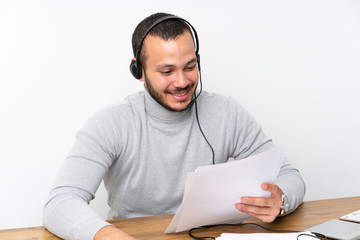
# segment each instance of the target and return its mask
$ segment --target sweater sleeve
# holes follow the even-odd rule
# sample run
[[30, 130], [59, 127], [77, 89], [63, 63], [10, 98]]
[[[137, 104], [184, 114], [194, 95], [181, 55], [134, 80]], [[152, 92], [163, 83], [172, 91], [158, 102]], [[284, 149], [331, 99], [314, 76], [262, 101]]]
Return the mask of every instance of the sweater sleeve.
[[75, 143], [68, 156], [65, 160], [58, 174], [54, 185], [51, 191], [43, 212], [43, 224], [49, 231], [62, 238], [67, 239], [93, 239], [98, 230], [105, 226], [110, 224], [96, 214], [88, 204], [93, 199], [98, 188], [107, 170], [116, 157], [116, 149], [112, 143], [114, 138], [114, 131], [106, 118], [102, 117], [92, 117], [85, 125], [83, 129], [77, 134]]
[[[267, 138], [263, 130], [252, 116], [244, 109], [236, 103], [233, 102], [234, 106], [232, 111], [236, 112], [233, 122], [235, 129], [233, 133], [234, 151], [232, 156], [236, 159], [241, 159], [264, 151], [273, 147], [274, 145], [271, 139]], [[288, 214], [293, 211], [302, 203], [305, 193], [305, 184], [299, 170], [294, 167], [284, 155], [284, 159], [275, 183], [277, 184], [288, 197], [290, 206]]]
[[296, 169], [284, 156], [284, 160], [276, 180], [275, 182], [282, 190], [288, 197], [290, 206], [289, 207], [289, 211], [286, 213], [288, 214], [294, 211], [302, 202], [304, 198], [306, 189], [304, 181], [298, 169]]

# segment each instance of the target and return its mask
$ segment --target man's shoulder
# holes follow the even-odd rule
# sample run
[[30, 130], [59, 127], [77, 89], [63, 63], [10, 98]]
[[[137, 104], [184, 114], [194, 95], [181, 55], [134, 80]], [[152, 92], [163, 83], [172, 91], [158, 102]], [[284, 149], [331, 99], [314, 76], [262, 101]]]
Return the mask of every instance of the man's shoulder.
[[106, 119], [116, 119], [123, 118], [130, 115], [134, 114], [134, 110], [142, 107], [144, 103], [144, 93], [145, 92], [141, 91], [132, 94], [117, 102], [108, 105], [103, 107], [94, 113], [92, 117]]
[[233, 105], [239, 105], [236, 100], [232, 97], [231, 96], [227, 96], [212, 92], [204, 91], [203, 91], [200, 98], [201, 103], [209, 106], [218, 107], [223, 107]]
[[236, 118], [240, 116], [242, 118], [248, 115], [249, 113], [235, 98], [231, 96], [227, 96], [216, 93], [211, 92], [203, 91], [202, 95], [200, 95], [199, 100], [199, 112], [203, 112], [201, 113], [205, 114], [221, 116], [225, 116], [229, 118], [233, 117]]
[[144, 91], [140, 91], [138, 92], [137, 92], [127, 96], [121, 100], [110, 104], [106, 106], [102, 109], [99, 111], [103, 110], [107, 111], [106, 110], [110, 111], [115, 110], [124, 110], [129, 109], [135, 107], [140, 104], [143, 104], [144, 102]]

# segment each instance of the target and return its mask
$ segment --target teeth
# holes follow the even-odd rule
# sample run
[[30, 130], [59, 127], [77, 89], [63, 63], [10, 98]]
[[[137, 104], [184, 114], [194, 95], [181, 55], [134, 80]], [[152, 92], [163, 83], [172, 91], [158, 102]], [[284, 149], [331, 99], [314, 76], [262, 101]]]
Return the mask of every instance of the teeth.
[[172, 94], [175, 96], [182, 96], [186, 95], [186, 91], [185, 93], [179, 94]]

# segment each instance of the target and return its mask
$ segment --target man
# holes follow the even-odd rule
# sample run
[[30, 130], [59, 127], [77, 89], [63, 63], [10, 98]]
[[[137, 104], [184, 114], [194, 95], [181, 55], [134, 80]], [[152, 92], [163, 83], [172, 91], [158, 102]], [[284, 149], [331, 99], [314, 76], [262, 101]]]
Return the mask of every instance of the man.
[[[49, 230], [63, 238], [70, 239], [134, 239], [124, 232], [101, 219], [87, 205], [92, 199], [103, 178], [108, 194], [108, 202], [111, 208], [108, 218], [119, 218], [174, 213], [180, 205], [184, 189], [186, 174], [194, 170], [199, 166], [227, 162], [230, 157], [238, 160], [274, 147], [272, 141], [266, 137], [258, 124], [240, 105], [230, 98], [206, 92], [196, 91], [199, 81], [199, 67], [198, 43], [195, 29], [186, 21], [165, 13], [159, 13], [150, 16], [142, 21], [135, 29], [132, 40], [135, 59], [132, 60], [131, 70], [134, 76], [144, 83], [145, 90], [129, 96], [121, 103], [112, 105], [102, 110], [89, 119], [77, 136], [74, 146], [61, 169], [44, 210], [44, 224]], [[303, 200], [305, 189], [304, 183], [298, 171], [285, 159], [275, 184], [264, 183], [260, 187], [272, 195], [268, 198], [243, 197], [233, 206], [243, 212], [267, 222], [271, 222], [278, 216], [293, 211]], [[290, 207], [284, 210], [283, 201]]]

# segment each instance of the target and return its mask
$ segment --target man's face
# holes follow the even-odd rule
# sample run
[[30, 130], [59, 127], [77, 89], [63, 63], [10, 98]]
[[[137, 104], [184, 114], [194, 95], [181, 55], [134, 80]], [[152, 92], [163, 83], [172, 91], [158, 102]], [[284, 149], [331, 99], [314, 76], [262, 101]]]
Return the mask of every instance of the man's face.
[[190, 102], [195, 91], [199, 76], [198, 72], [197, 63], [195, 52], [194, 42], [190, 32], [186, 31], [185, 33], [179, 36], [174, 40], [166, 41], [158, 37], [149, 35], [145, 40], [144, 45], [146, 57], [144, 68], [143, 77], [139, 80], [145, 81], [145, 85], [149, 93], [159, 104], [168, 109], [174, 111], [181, 111], [185, 110]]

